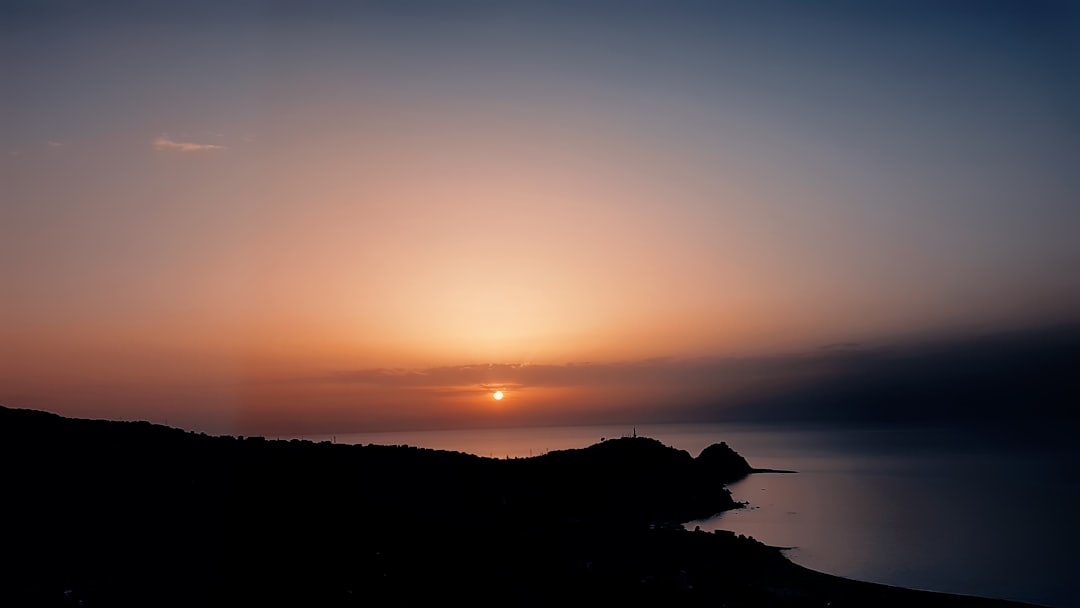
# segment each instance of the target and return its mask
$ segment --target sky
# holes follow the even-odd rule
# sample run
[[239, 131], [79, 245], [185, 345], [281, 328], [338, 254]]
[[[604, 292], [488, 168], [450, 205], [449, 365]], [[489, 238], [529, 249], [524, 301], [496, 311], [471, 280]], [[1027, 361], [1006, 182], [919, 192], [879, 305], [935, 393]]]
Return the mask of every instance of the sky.
[[1074, 336], [1080, 302], [1080, 4], [1062, 1], [582, 2], [3, 2], [0, 15], [0, 403], [76, 416], [147, 420], [216, 433], [300, 433], [724, 418], [866, 368], [849, 362], [975, 348], [982, 335], [1007, 335]]

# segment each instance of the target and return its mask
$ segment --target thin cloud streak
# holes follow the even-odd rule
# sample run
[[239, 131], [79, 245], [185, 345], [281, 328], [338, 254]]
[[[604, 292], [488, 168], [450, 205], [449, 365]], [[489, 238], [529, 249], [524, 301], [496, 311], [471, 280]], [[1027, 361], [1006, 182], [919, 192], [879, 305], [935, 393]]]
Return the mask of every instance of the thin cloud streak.
[[323, 377], [323, 381], [352, 383], [389, 388], [415, 388], [477, 386], [494, 388], [640, 386], [644, 385], [679, 386], [714, 389], [729, 389], [781, 378], [819, 377], [838, 367], [845, 355], [813, 356], [802, 354], [748, 358], [729, 358], [713, 357], [690, 359], [664, 358], [616, 363], [521, 364], [509, 363], [434, 367], [422, 369], [373, 369], [346, 371]]
[[654, 359], [623, 363], [547, 365], [515, 364], [464, 365], [418, 369], [373, 369], [344, 372], [324, 377], [323, 381], [353, 383], [385, 391], [475, 390], [486, 393], [495, 390], [528, 391], [532, 389], [625, 390], [661, 400], [650, 405], [683, 420], [903, 422], [960, 422], [969, 424], [1022, 418], [1059, 420], [1077, 415], [1071, 406], [1080, 394], [1080, 386], [1072, 378], [1080, 360], [1080, 325], [1068, 324], [1046, 328], [916, 343], [867, 345], [851, 343], [832, 344], [812, 352], [741, 358]]
[[193, 142], [184, 142], [173, 140], [165, 133], [153, 140], [153, 146], [155, 150], [162, 151], [198, 152], [228, 149], [222, 145], [197, 143]]

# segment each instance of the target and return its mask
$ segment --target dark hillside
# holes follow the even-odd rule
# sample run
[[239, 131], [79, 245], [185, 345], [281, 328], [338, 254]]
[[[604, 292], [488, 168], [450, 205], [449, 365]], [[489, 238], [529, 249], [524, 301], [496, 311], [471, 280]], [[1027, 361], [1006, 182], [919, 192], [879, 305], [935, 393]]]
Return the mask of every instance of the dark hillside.
[[673, 530], [670, 524], [735, 506], [722, 484], [750, 472], [748, 463], [725, 446], [712, 446], [697, 459], [649, 438], [626, 438], [529, 459], [501, 460], [402, 446], [367, 446], [207, 436], [145, 423], [74, 420], [40, 412], [0, 408], [0, 452], [3, 480], [0, 606], [195, 606], [283, 605], [306, 606], [419, 605], [464, 601], [474, 605], [545, 605], [586, 602], [661, 605], [793, 606], [846, 605], [909, 606], [1008, 605], [847, 582], [794, 567], [777, 551], [747, 538]]

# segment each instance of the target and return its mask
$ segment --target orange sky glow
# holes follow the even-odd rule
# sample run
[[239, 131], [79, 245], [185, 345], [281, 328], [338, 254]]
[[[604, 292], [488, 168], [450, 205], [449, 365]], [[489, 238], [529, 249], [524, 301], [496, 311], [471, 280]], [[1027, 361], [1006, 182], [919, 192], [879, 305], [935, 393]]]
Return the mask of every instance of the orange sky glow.
[[[828, 344], [1024, 325], [1068, 317], [1080, 301], [1074, 174], [1056, 168], [1072, 144], [1069, 117], [1055, 112], [1054, 76], [1032, 81], [1025, 54], [996, 72], [971, 72], [965, 89], [948, 78], [957, 39], [923, 31], [943, 73], [918, 72], [896, 53], [904, 33], [888, 29], [868, 52], [840, 57], [819, 37], [802, 36], [796, 19], [782, 47], [770, 48], [756, 36], [714, 37], [698, 17], [654, 22], [625, 15], [608, 29], [553, 13], [517, 19], [480, 13], [454, 20], [437, 11], [405, 18], [389, 13], [293, 23], [262, 14], [225, 28], [206, 21], [110, 16], [100, 30], [63, 20], [12, 20], [6, 30], [5, 86], [20, 93], [4, 100], [0, 141], [2, 298], [0, 404], [85, 416], [147, 419], [212, 432], [294, 433], [677, 419], [684, 408], [769, 389], [775, 379], [705, 371], [702, 363], [808, 352]], [[893, 66], [901, 86], [867, 90], [859, 84], [882, 65]], [[803, 99], [784, 88], [800, 78], [802, 61], [820, 82]], [[1009, 93], [974, 117], [967, 101]], [[28, 51], [42, 38], [75, 40], [42, 53]], [[827, 369], [785, 374], [784, 387]], [[974, 29], [964, 44], [986, 43]]]

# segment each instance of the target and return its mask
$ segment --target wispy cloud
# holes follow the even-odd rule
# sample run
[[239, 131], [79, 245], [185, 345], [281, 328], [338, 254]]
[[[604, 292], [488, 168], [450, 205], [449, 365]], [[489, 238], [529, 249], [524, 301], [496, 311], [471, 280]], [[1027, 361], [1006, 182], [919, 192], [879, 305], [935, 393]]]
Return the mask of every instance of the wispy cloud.
[[155, 150], [162, 151], [197, 152], [220, 150], [228, 148], [222, 145], [198, 143], [194, 142], [178, 141], [171, 139], [167, 134], [163, 134], [153, 140], [153, 146]]
[[660, 385], [705, 388], [733, 388], [743, 384], [825, 374], [835, 367], [836, 357], [795, 354], [753, 358], [653, 359], [619, 363], [571, 363], [563, 365], [503, 363], [439, 367], [420, 369], [375, 369], [344, 371], [322, 378], [330, 381], [356, 383], [374, 386], [404, 388], [461, 386], [476, 386], [494, 388], [638, 386], [643, 385]]
[[401, 391], [473, 390], [483, 392], [498, 390], [527, 391], [536, 388], [635, 391], [644, 405], [690, 420], [810, 421], [971, 423], [1019, 419], [1076, 420], [1080, 386], [1073, 378], [1080, 361], [1080, 324], [1065, 325], [1007, 333], [935, 339], [924, 343], [866, 344], [840, 343], [809, 351], [756, 357], [710, 357], [690, 359], [656, 359], [621, 363], [537, 364], [500, 363], [408, 369], [370, 369], [345, 371], [325, 376], [317, 381], [361, 384], [376, 390]]

